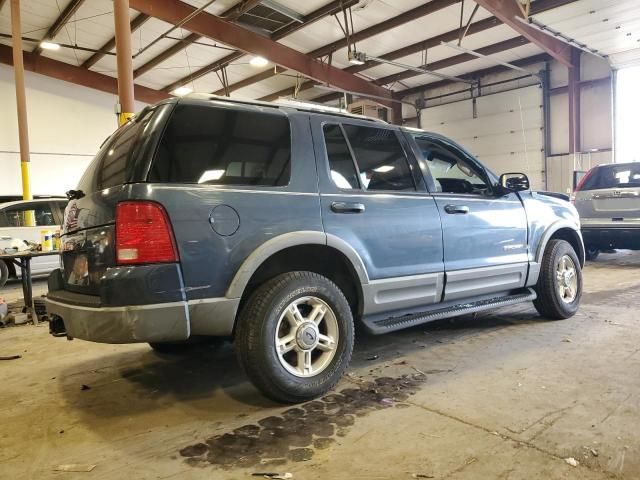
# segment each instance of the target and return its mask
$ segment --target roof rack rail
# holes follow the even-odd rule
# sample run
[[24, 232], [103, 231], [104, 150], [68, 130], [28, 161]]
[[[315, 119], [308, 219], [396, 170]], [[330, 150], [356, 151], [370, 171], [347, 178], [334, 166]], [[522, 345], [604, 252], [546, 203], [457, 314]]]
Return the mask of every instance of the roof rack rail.
[[325, 114], [330, 115], [388, 124], [389, 123], [381, 119], [355, 114], [331, 107], [318, 104], [316, 105], [306, 102], [297, 101], [284, 98], [278, 100], [274, 102], [266, 102], [257, 100], [238, 98], [233, 98], [205, 93], [190, 93], [183, 98], [193, 99], [210, 100], [247, 105], [252, 105], [282, 109], [290, 109], [307, 113]]

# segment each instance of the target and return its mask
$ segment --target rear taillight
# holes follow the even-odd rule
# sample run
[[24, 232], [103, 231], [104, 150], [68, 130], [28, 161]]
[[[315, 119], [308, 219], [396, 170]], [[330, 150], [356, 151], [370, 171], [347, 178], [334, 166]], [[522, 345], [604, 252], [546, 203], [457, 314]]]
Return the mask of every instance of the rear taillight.
[[578, 184], [575, 189], [575, 192], [577, 192], [581, 191], [582, 188], [587, 179], [593, 174], [594, 170], [595, 169], [591, 169], [584, 175]]
[[155, 202], [143, 201], [128, 201], [117, 204], [116, 214], [116, 241], [117, 263], [122, 265], [158, 263], [166, 263], [179, 261], [175, 242], [168, 217], [163, 207]]
[[574, 191], [571, 195], [570, 197], [571, 203], [575, 203], [576, 198], [575, 194], [581, 190], [583, 186], [586, 181], [592, 174], [594, 170], [595, 169], [591, 169], [585, 174], [579, 182]]

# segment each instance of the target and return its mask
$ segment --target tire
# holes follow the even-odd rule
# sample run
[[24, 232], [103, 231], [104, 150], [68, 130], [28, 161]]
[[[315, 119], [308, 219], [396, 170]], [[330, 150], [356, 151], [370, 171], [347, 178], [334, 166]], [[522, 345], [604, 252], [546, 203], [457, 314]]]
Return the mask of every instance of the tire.
[[585, 259], [588, 261], [592, 261], [596, 260], [600, 253], [600, 250], [596, 248], [590, 247], [587, 246], [585, 250]]
[[0, 260], [0, 288], [2, 288], [6, 283], [9, 277], [9, 270], [7, 264], [2, 260]]
[[195, 337], [185, 341], [179, 342], [161, 342], [163, 343], [155, 342], [149, 343], [150, 347], [156, 352], [169, 355], [182, 355], [195, 351], [198, 347], [207, 346], [212, 346], [216, 348], [224, 344], [227, 339], [220, 337]]
[[[262, 285], [252, 294], [242, 310], [237, 324], [235, 341], [240, 363], [251, 381], [267, 398], [284, 403], [298, 403], [315, 398], [327, 392], [338, 382], [348, 365], [352, 355], [354, 336], [354, 326], [350, 307], [342, 291], [330, 280], [318, 274], [304, 271], [297, 271], [279, 275]], [[277, 344], [281, 345], [283, 353], [277, 348]]]
[[[581, 299], [583, 283], [579, 260], [572, 246], [564, 240], [553, 239], [549, 241], [545, 249], [540, 275], [535, 289], [538, 296], [534, 303], [536, 310], [545, 318], [556, 320], [569, 318], [577, 312]], [[563, 270], [562, 261], [569, 270], [573, 269], [575, 282], [562, 274], [564, 278], [559, 279], [559, 271]], [[572, 286], [570, 291], [567, 286], [560, 293], [560, 286], [565, 284], [566, 279]]]

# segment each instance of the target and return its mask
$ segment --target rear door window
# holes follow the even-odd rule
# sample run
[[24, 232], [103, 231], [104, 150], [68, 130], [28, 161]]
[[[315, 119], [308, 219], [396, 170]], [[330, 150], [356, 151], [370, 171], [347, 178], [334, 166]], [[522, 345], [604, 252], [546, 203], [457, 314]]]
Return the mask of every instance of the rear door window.
[[360, 189], [357, 171], [347, 142], [345, 138], [341, 127], [337, 124], [324, 124], [323, 130], [329, 165], [332, 180], [337, 187], [343, 189]]
[[390, 191], [415, 191], [416, 187], [406, 155], [394, 131], [389, 129], [342, 124], [354, 155], [359, 171], [360, 182], [367, 190]]
[[591, 174], [587, 176], [582, 186], [581, 190], [590, 190], [614, 188], [636, 187], [640, 187], [640, 163], [633, 164], [597, 167]]
[[207, 106], [178, 105], [169, 122], [159, 146], [148, 178], [150, 182], [232, 185], [284, 186], [289, 183], [291, 167], [291, 133], [288, 119], [281, 114], [227, 109]]

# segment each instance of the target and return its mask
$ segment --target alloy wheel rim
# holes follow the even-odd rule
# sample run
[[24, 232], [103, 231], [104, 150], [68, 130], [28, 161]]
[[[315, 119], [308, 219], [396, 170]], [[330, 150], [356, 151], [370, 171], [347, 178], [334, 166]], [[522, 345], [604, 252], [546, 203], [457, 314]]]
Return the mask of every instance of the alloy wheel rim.
[[339, 337], [339, 329], [336, 315], [326, 302], [314, 296], [307, 296], [296, 299], [285, 308], [278, 321], [275, 334], [275, 346], [277, 355], [281, 365], [291, 374], [298, 377], [312, 377], [319, 374], [327, 368], [335, 356]]
[[563, 255], [559, 260], [556, 268], [557, 288], [560, 299], [565, 303], [569, 304], [575, 301], [578, 291], [578, 284], [577, 269], [573, 260], [569, 255]]

